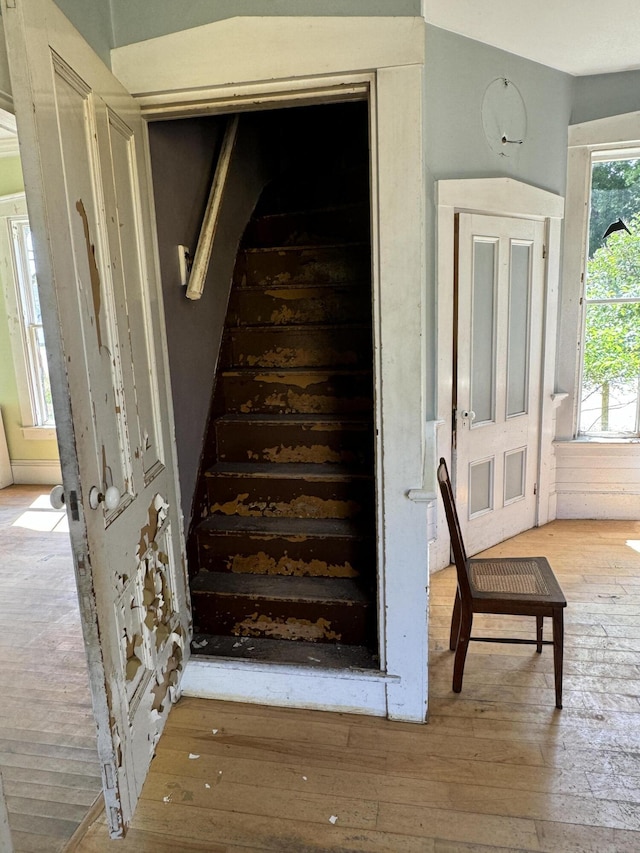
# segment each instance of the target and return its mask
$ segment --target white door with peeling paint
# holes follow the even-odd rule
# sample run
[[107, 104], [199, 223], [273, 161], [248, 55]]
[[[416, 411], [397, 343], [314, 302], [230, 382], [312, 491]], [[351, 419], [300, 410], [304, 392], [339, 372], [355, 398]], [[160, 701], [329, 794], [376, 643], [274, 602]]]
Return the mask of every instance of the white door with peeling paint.
[[65, 492], [91, 680], [107, 815], [113, 836], [121, 835], [130, 819], [171, 704], [176, 695], [189, 644], [190, 621], [180, 509], [177, 498], [172, 417], [164, 344], [164, 326], [153, 250], [144, 127], [136, 105], [51, 0], [2, 0], [2, 6], [44, 318]]
[[456, 499], [467, 550], [471, 555], [534, 526], [537, 518], [536, 484], [539, 461], [540, 385], [544, 298], [543, 221], [460, 213], [458, 226], [457, 331], [455, 446]]

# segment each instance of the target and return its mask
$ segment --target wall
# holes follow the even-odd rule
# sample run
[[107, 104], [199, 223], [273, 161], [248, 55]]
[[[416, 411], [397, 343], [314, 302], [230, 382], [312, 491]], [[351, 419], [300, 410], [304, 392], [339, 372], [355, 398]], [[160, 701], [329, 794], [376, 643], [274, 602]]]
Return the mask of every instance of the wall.
[[[434, 182], [441, 179], [464, 178], [511, 177], [561, 195], [566, 191], [567, 129], [571, 108], [574, 79], [568, 75], [486, 45], [432, 26], [427, 26], [425, 77], [426, 104], [425, 115], [426, 158], [428, 171], [428, 227], [427, 231], [428, 287], [432, 295], [432, 307], [428, 322], [432, 369], [427, 371], [428, 398], [433, 404], [427, 417], [434, 417], [436, 355], [435, 304], [435, 229]], [[514, 82], [522, 95], [527, 109], [527, 129], [525, 145], [515, 147], [510, 157], [500, 156], [491, 149], [484, 135], [481, 108], [486, 87], [497, 77], [505, 77]]]
[[[146, 0], [137, 3], [130, 0], [110, 0], [113, 20], [114, 46], [120, 46], [227, 18], [241, 16], [389, 16], [421, 15], [421, 0], [325, 0], [321, 3], [316, 0], [271, 0], [267, 3], [262, 0], [192, 0], [188, 3], [178, 3], [173, 0]], [[62, 6], [63, 0], [56, 0]], [[64, 0], [67, 4], [72, 0]]]
[[626, 72], [588, 76], [576, 78], [574, 100], [571, 118], [571, 125], [600, 118], [617, 115], [640, 110], [640, 69]]
[[[41, 476], [43, 482], [49, 482], [57, 472], [58, 449], [55, 440], [44, 441], [25, 439], [22, 434], [22, 421], [4, 295], [4, 289], [7, 283], [7, 268], [12, 262], [11, 258], [0, 257], [0, 402], [9, 452], [16, 482], [38, 482]], [[0, 199], [4, 196], [24, 191], [20, 159], [19, 157], [0, 158]], [[51, 464], [43, 465], [42, 463], [54, 463], [55, 471], [51, 472]], [[4, 226], [4, 222], [0, 219], [0, 226]]]
[[25, 191], [20, 158], [17, 154], [17, 156], [0, 158], [0, 197]]
[[184, 245], [195, 251], [227, 117], [213, 117], [152, 123], [149, 128], [159, 252], [174, 410], [182, 505], [185, 518], [189, 521], [211, 398], [230, 285], [240, 238], [266, 179], [266, 170], [255, 148], [258, 135], [253, 129], [254, 117], [249, 115], [241, 118], [220, 217], [221, 224], [214, 243], [203, 295], [197, 302], [185, 299], [185, 288], [179, 285], [177, 245]]
[[[109, 51], [114, 45], [112, 26], [111, 0], [53, 0], [56, 4], [84, 37], [106, 64], [110, 65]], [[146, 0], [142, 3], [134, 4], [144, 8], [146, 14], [150, 3]]]

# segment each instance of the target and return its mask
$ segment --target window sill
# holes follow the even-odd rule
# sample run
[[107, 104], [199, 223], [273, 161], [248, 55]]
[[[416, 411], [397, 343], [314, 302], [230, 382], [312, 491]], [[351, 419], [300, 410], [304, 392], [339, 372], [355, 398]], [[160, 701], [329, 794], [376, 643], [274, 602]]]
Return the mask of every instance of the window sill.
[[21, 431], [22, 433], [22, 437], [26, 440], [36, 440], [43, 441], [56, 440], [57, 435], [55, 427], [38, 427], [31, 426], [27, 427], [23, 427]]
[[640, 437], [636, 436], [590, 436], [580, 435], [573, 439], [573, 443], [594, 444], [610, 445], [613, 444], [636, 444], [640, 443]]

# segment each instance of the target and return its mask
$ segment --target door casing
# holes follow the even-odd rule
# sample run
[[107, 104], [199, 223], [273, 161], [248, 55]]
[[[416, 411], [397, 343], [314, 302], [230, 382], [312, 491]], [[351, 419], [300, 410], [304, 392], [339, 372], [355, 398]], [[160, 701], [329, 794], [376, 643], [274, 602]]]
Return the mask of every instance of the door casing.
[[[433, 431], [434, 459], [442, 456], [451, 464], [452, 393], [454, 369], [453, 344], [455, 259], [454, 228], [456, 213], [463, 212], [541, 220], [545, 222], [546, 270], [542, 346], [540, 420], [540, 445], [538, 463], [537, 517], [539, 526], [555, 518], [555, 475], [552, 444], [555, 432], [555, 412], [564, 395], [556, 391], [556, 342], [562, 220], [564, 215], [564, 197], [510, 178], [478, 179], [446, 180], [436, 182], [437, 230], [437, 424]], [[435, 532], [430, 542], [430, 571], [446, 567], [450, 561], [449, 541], [444, 512], [439, 502], [432, 507]]]
[[[236, 18], [113, 50], [112, 63], [115, 73], [140, 102], [144, 115], [150, 120], [367, 98], [370, 106], [372, 229], [372, 277], [377, 458], [380, 672], [323, 671], [245, 661], [189, 661], [182, 690], [191, 695], [373, 714], [423, 723], [427, 710], [427, 603], [428, 553], [424, 505], [409, 499], [409, 492], [422, 484], [425, 443], [425, 216], [426, 182], [423, 136], [424, 20], [412, 18], [381, 19], [309, 18]], [[198, 56], [198, 63], [184, 63], [184, 56]], [[404, 299], [399, 303], [397, 295], [401, 287]]]

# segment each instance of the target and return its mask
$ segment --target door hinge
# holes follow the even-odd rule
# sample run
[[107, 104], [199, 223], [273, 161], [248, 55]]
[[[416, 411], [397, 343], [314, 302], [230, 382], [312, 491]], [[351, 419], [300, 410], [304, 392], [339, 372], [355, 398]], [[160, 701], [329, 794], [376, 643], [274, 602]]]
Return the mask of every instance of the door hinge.
[[537, 483], [534, 483], [533, 490], [533, 494], [536, 495], [537, 495]]
[[543, 259], [545, 259], [547, 255], [547, 248], [545, 244], [543, 244], [542, 249], [542, 255]]

